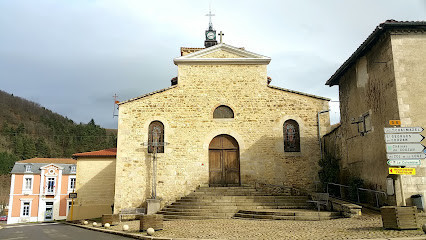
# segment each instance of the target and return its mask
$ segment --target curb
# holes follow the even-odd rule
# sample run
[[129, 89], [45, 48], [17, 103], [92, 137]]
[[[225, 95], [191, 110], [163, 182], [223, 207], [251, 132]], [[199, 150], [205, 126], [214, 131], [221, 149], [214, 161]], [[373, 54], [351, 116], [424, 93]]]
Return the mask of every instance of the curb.
[[[426, 240], [426, 236], [420, 236], [416, 237], [398, 237], [392, 238], [394, 237], [388, 238], [381, 238], [367, 239], [370, 240]], [[356, 240], [367, 240], [365, 239], [353, 239]]]
[[[192, 240], [189, 238], [174, 238], [160, 237], [148, 236], [144, 236], [137, 234], [129, 233], [113, 230], [98, 228], [82, 225], [66, 222], [60, 222], [63, 224], [69, 225], [95, 231], [107, 233], [122, 236], [136, 239], [153, 240]], [[199, 240], [201, 239], [196, 239]]]

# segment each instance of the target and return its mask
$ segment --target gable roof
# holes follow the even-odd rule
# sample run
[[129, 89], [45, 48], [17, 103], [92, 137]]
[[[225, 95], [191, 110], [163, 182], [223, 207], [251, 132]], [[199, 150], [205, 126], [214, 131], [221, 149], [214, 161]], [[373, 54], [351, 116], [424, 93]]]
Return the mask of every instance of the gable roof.
[[28, 159], [15, 162], [18, 163], [45, 163], [49, 164], [51, 163], [68, 164], [76, 164], [76, 160], [71, 158], [30, 158], [32, 159]]
[[116, 157], [117, 149], [118, 148], [111, 148], [109, 149], [105, 149], [97, 151], [86, 152], [73, 154], [72, 156], [76, 158], [81, 157]]
[[119, 105], [120, 105], [137, 100], [143, 98], [159, 93], [166, 91], [173, 88], [177, 87], [177, 85], [173, 85], [173, 86], [155, 91], [142, 95], [138, 97], [133, 98], [128, 100], [117, 103]]
[[[229, 45], [223, 43], [191, 53], [174, 59], [174, 65], [185, 64], [246, 64], [267, 65], [271, 60], [271, 58], [258, 54], [239, 48]], [[234, 55], [239, 56], [234, 58], [214, 58], [204, 57], [218, 51], [222, 51], [230, 53]]]
[[199, 48], [185, 47], [181, 47], [180, 52], [181, 50], [181, 56], [182, 56], [198, 51], [205, 49], [206, 48]]
[[368, 37], [357, 49], [337, 70], [330, 78], [325, 84], [331, 86], [339, 84], [340, 77], [344, 75], [347, 70], [355, 63], [357, 59], [366, 53], [377, 41], [381, 35], [390, 30], [397, 30], [420, 31], [426, 31], [426, 21], [402, 21], [388, 20], [383, 23], [379, 24], [376, 28]]
[[[67, 158], [31, 158], [33, 159], [29, 159], [15, 162], [15, 163], [10, 173], [15, 174], [34, 174], [36, 175], [41, 174], [41, 170], [45, 167], [53, 164], [54, 165], [60, 169], [62, 169], [62, 174], [66, 175], [67, 174], [75, 174], [75, 172], [71, 172], [72, 168], [71, 167], [76, 165], [77, 161], [75, 159]], [[31, 170], [30, 172], [26, 172], [25, 166], [27, 165], [32, 165]]]
[[46, 169], [50, 167], [51, 166], [53, 166], [57, 168], [58, 169], [62, 170], [64, 168], [56, 164], [52, 163], [45, 165], [39, 168], [43, 170], [44, 169]]
[[300, 95], [306, 96], [319, 99], [321, 100], [330, 101], [331, 99], [315, 95], [301, 92], [284, 88], [279, 87], [270, 85], [266, 85], [270, 88], [287, 92], [294, 93]]

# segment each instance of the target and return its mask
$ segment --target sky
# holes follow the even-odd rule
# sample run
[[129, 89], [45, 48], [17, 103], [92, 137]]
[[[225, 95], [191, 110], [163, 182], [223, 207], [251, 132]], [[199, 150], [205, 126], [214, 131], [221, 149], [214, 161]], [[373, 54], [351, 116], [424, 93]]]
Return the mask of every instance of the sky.
[[78, 123], [87, 123], [93, 118], [96, 123], [106, 128], [117, 128], [117, 117], [113, 117], [113, 96], [117, 93], [119, 102], [170, 86], [170, 79], [178, 75], [172, 59], [180, 56], [180, 47], [203, 47], [209, 20], [206, 15], [211, 5], [213, 28], [224, 33], [223, 42], [236, 47], [243, 47], [249, 51], [270, 57], [272, 60], [268, 67], [268, 74], [272, 79], [272, 85], [330, 98], [330, 116], [333, 124], [339, 121], [338, 86], [329, 87], [324, 84], [331, 76], [381, 22], [391, 18], [400, 21], [426, 21], [426, 0], [324, 0], [320, 1], [252, 0], [169, 0], [155, 1], [133, 0], [0, 0], [0, 89], [35, 102]]

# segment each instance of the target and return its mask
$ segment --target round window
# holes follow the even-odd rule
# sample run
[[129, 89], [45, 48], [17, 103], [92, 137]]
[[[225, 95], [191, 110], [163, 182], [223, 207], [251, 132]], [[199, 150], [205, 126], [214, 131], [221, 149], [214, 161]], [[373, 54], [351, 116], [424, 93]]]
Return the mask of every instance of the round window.
[[54, 174], [55, 172], [55, 170], [53, 169], [49, 169], [48, 172], [50, 174]]

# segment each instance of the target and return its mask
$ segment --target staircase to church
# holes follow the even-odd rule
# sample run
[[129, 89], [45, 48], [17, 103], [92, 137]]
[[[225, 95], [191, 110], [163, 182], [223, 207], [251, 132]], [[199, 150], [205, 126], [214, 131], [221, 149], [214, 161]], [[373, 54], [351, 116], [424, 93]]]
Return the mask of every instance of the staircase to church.
[[309, 210], [313, 207], [307, 203], [308, 196], [293, 196], [284, 193], [279, 195], [264, 192], [257, 190], [253, 187], [200, 187], [190, 194], [163, 208], [159, 213], [164, 215], [164, 220], [185, 219], [199, 220], [204, 219], [244, 218], [255, 219], [283, 220], [287, 219], [298, 220], [318, 220], [334, 218], [337, 215], [325, 212], [319, 213], [314, 210]]

